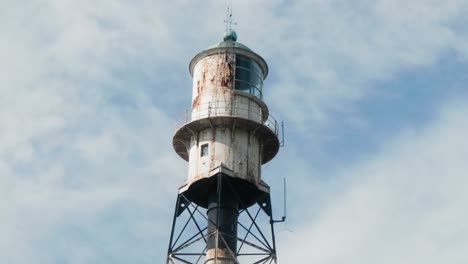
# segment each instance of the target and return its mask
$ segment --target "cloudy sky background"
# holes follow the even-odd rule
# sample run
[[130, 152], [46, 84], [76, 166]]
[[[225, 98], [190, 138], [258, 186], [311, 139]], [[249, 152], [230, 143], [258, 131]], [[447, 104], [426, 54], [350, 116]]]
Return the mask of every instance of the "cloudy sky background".
[[[264, 99], [277, 119], [284, 120], [286, 127], [286, 145], [275, 159], [265, 166], [263, 178], [272, 186], [276, 215], [281, 216], [282, 178], [288, 177], [288, 223], [278, 225], [278, 254], [281, 263], [426, 263], [468, 263], [468, 161], [468, 4], [467, 0], [384, 0], [328, 1], [234, 0], [233, 6], [239, 40], [264, 57], [271, 68], [264, 89]], [[23, 0], [12, 1], [0, 0], [0, 228], [0, 258], [2, 263], [26, 264], [37, 263], [164, 263], [176, 193], [186, 176], [186, 164], [172, 151], [171, 138], [176, 122], [190, 104], [191, 86], [188, 63], [196, 53], [221, 40], [226, 1], [160, 0], [117, 1]]]

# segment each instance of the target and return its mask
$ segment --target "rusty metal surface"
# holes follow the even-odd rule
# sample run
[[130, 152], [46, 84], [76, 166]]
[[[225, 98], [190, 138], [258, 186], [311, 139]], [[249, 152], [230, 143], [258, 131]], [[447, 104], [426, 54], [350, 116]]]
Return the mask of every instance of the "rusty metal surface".
[[235, 63], [235, 54], [229, 53], [221, 53], [207, 57], [206, 57], [199, 61], [195, 67], [193, 78], [192, 110], [200, 104], [202, 100], [210, 100], [212, 96], [216, 97], [217, 93], [226, 93], [225, 89], [232, 90], [233, 86]]

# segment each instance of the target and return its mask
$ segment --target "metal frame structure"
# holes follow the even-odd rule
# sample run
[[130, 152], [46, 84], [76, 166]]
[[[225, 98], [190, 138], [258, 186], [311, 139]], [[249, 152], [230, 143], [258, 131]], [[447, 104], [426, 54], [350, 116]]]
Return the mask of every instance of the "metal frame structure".
[[[274, 227], [274, 223], [279, 221], [273, 220], [271, 202], [269, 193], [265, 193], [261, 195], [254, 205], [245, 205], [239, 196], [231, 180], [231, 177], [218, 172], [217, 179], [217, 193], [219, 200], [222, 195], [223, 183], [233, 192], [240, 206], [239, 217], [236, 225], [242, 229], [236, 240], [240, 242], [236, 252], [229, 252], [237, 264], [239, 264], [238, 257], [247, 257], [252, 264], [273, 263], [277, 263]], [[182, 192], [177, 198], [170, 239], [166, 262], [166, 264], [176, 264], [180, 263], [191, 264], [203, 263], [203, 258], [206, 254], [208, 246], [207, 242], [209, 237], [216, 236], [216, 243], [219, 245], [226, 245], [225, 235], [217, 229], [209, 234], [207, 225], [210, 221], [206, 214], [207, 210], [190, 201]], [[264, 216], [269, 218], [268, 228], [271, 233], [267, 234], [260, 227], [259, 217], [263, 211]], [[250, 212], [254, 207], [258, 207], [254, 212]], [[217, 210], [218, 218], [220, 210]], [[177, 229], [178, 224], [182, 224]]]

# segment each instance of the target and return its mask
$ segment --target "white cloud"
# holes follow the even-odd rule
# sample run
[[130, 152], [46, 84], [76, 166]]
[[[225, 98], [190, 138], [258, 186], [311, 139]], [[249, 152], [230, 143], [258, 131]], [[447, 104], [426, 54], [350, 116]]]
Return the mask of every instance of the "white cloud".
[[[102, 224], [99, 220], [106, 215], [127, 207], [138, 208], [137, 213], [151, 215], [156, 231], [147, 231], [150, 236], [168, 236], [158, 230], [167, 228], [157, 224], [157, 213], [171, 211], [177, 187], [185, 177], [184, 163], [171, 150], [172, 120], [148, 99], [144, 82], [134, 81], [116, 82], [120, 77], [113, 72], [117, 69], [124, 72], [132, 64], [148, 64], [152, 59], [157, 66], [157, 58], [166, 55], [162, 49], [151, 58], [152, 51], [164, 47], [163, 43], [147, 42], [141, 36], [156, 34], [144, 31], [155, 24], [142, 23], [151, 15], [148, 10], [146, 17], [127, 15], [128, 22], [117, 14], [128, 12], [124, 5], [115, 4], [117, 10], [108, 12], [103, 8], [90, 3], [70, 1], [40, 1], [27, 4], [16, 2], [3, 10], [1, 28], [4, 33], [0, 42], [1, 63], [0, 90], [0, 187], [3, 197], [0, 203], [1, 231], [4, 235], [0, 239], [0, 257], [4, 263], [59, 263], [61, 258], [70, 263], [89, 263], [100, 258], [103, 249], [119, 250], [114, 244], [132, 244], [131, 237], [119, 242], [117, 233], [106, 234], [100, 247], [94, 248], [73, 237], [66, 239], [67, 245], [57, 245], [57, 238], [66, 235], [68, 229], [75, 227], [82, 232], [96, 232], [94, 239], [99, 240], [99, 229], [127, 221], [128, 229], [140, 232], [141, 225], [147, 225], [148, 219], [124, 218]], [[123, 98], [128, 104], [120, 103], [116, 98]], [[100, 24], [110, 22], [109, 28]], [[136, 32], [129, 31], [133, 25]], [[158, 68], [166, 67], [162, 63]]]
[[[133, 246], [135, 236], [144, 241], [140, 248], [146, 250], [142, 261], [153, 262], [148, 256], [162, 257], [165, 251], [176, 189], [186, 176], [185, 164], [171, 149], [172, 117], [177, 115], [159, 102], [178, 102], [178, 107], [191, 95], [187, 63], [195, 53], [221, 39], [224, 2], [216, 1], [100, 1], [77, 1], [49, 0], [45, 1], [11, 1], [0, 9], [0, 58], [0, 189], [3, 197], [0, 201], [1, 234], [0, 257], [4, 263], [89, 263], [106, 258], [105, 249], [123, 258], [125, 246]], [[239, 41], [245, 43], [269, 61], [275, 81], [265, 87], [267, 103], [271, 98], [273, 112], [296, 115], [295, 121], [315, 119], [328, 120], [328, 113], [366, 94], [366, 87], [361, 85], [365, 80], [389, 77], [405, 68], [434, 63], [444, 50], [453, 48], [466, 53], [467, 39], [464, 29], [457, 24], [466, 4], [462, 1], [426, 4], [422, 1], [413, 2], [409, 8], [404, 1], [380, 1], [373, 3], [315, 1], [244, 1], [234, 2], [235, 17], [238, 21]], [[134, 235], [118, 241], [119, 233], [101, 230], [117, 221], [125, 222]], [[67, 237], [66, 230], [75, 227], [100, 243], [101, 248], [95, 248], [76, 237]], [[138, 208], [138, 213], [150, 215], [143, 218], [122, 213], [127, 207]], [[121, 218], [102, 223], [102, 219], [110, 213], [121, 213]], [[310, 165], [307, 161], [297, 177], [307, 179]], [[337, 202], [324, 217], [341, 211], [338, 197]], [[66, 243], [58, 246], [57, 237], [66, 236]], [[440, 153], [449, 152], [441, 144], [437, 144]], [[363, 195], [349, 193], [350, 198], [359, 199]], [[417, 171], [420, 166], [403, 164]], [[455, 161], [444, 160], [450, 168]], [[432, 221], [447, 221], [434, 216]]]
[[[262, 15], [260, 24], [248, 24], [247, 32], [262, 40], [261, 53], [269, 60], [277, 79], [267, 88], [267, 99], [272, 99], [275, 110], [281, 113], [287, 113], [298, 129], [304, 128], [303, 123], [309, 121], [319, 121], [328, 122], [330, 113], [351, 111], [352, 103], [368, 94], [370, 89], [380, 89], [376, 87], [369, 87], [369, 81], [392, 78], [399, 73], [409, 69], [432, 65], [449, 51], [456, 51], [461, 59], [467, 55], [465, 47], [468, 42], [468, 32], [457, 24], [463, 21], [468, 5], [466, 1], [410, 1], [381, 1], [295, 1], [285, 6], [278, 17]], [[276, 6], [272, 4], [268, 9], [273, 14]]]
[[[465, 139], [468, 129], [466, 101], [457, 103], [449, 104], [437, 120], [426, 128], [403, 132], [399, 138], [389, 141], [380, 153], [353, 167], [343, 170], [341, 179], [346, 182], [339, 192], [332, 197], [326, 197], [324, 206], [317, 208], [307, 208], [315, 212], [313, 219], [304, 212], [308, 224], [292, 227], [293, 233], [280, 233], [278, 238], [280, 242], [279, 253], [282, 261], [298, 263], [376, 263], [467, 263], [468, 255], [465, 250], [468, 245], [468, 215], [465, 209], [468, 199], [465, 188], [468, 184], [466, 158], [468, 154], [468, 144]], [[298, 214], [294, 217], [302, 217]]]

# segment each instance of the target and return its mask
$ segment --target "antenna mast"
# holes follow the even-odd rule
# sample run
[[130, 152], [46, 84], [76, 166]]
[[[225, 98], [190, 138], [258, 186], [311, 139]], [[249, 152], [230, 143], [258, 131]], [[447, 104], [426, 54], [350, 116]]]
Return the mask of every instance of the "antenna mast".
[[224, 31], [228, 32], [232, 31], [232, 24], [237, 25], [237, 22], [234, 22], [232, 16], [233, 16], [232, 11], [232, 0], [231, 0], [227, 7], [226, 18], [224, 21], [226, 25], [226, 30]]

